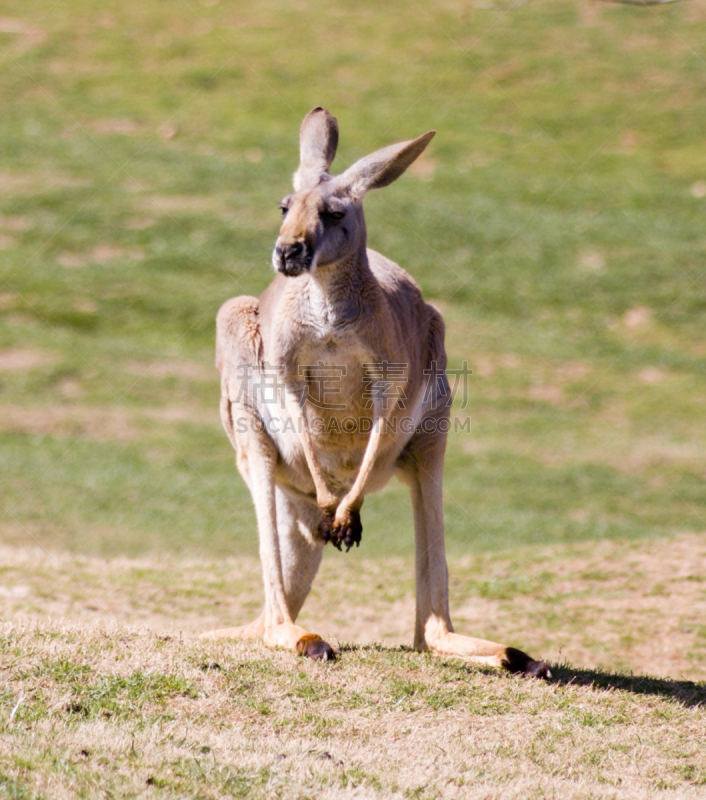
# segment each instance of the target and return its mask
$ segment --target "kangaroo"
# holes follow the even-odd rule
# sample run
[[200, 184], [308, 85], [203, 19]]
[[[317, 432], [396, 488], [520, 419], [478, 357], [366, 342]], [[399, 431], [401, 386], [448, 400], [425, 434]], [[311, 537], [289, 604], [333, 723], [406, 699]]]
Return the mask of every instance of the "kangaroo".
[[227, 300], [217, 315], [216, 365], [221, 375], [221, 419], [236, 454], [236, 464], [252, 495], [257, 520], [266, 604], [257, 619], [245, 626], [212, 631], [204, 636], [258, 638], [312, 659], [334, 660], [334, 649], [319, 636], [295, 624], [317, 572], [327, 541], [339, 549], [361, 544], [360, 510], [366, 494], [382, 489], [394, 473], [410, 487], [414, 515], [416, 584], [415, 648], [540, 677], [549, 677], [548, 665], [515, 648], [454, 633], [449, 610], [442, 504], [442, 478], [451, 393], [445, 373], [444, 324], [440, 313], [424, 302], [418, 285], [398, 265], [366, 247], [366, 226], [361, 202], [368, 191], [384, 187], [401, 176], [426, 148], [436, 131], [378, 150], [334, 177], [328, 172], [337, 150], [339, 125], [329, 111], [317, 106], [305, 118], [300, 129], [300, 164], [293, 177], [294, 192], [281, 201], [283, 219], [272, 258], [276, 276], [260, 298], [242, 296]]

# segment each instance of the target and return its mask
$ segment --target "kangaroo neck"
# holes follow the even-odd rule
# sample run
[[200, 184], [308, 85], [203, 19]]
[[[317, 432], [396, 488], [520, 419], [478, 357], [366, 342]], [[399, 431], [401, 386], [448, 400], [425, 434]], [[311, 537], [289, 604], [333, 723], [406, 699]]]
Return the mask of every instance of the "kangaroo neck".
[[353, 320], [360, 316], [370, 297], [372, 287], [375, 281], [364, 249], [362, 253], [318, 269], [308, 277], [305, 300], [317, 316], [321, 314], [321, 320], [330, 324], [344, 324]]

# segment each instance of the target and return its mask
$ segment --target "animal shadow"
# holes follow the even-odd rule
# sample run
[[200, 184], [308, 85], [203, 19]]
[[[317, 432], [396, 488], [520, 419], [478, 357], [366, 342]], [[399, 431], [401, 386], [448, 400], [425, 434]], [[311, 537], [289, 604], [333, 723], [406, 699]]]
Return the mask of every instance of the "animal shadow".
[[[574, 667], [568, 663], [550, 664], [551, 676], [547, 682], [555, 685], [574, 686], [587, 686], [597, 690], [618, 690], [640, 695], [649, 695], [671, 699], [687, 708], [706, 708], [706, 682], [697, 682], [622, 673], [614, 673], [598, 669], [590, 669]], [[339, 653], [368, 652], [376, 652], [398, 653], [402, 655], [417, 655], [413, 648], [403, 645], [388, 647], [378, 644], [342, 644], [339, 649]], [[491, 668], [466, 665], [465, 669], [469, 673], [480, 671], [490, 675], [510, 675]], [[441, 660], [442, 666], [451, 666], [447, 661]]]
[[551, 665], [552, 676], [550, 683], [577, 686], [589, 686], [595, 689], [628, 691], [634, 694], [649, 695], [671, 699], [688, 708], [706, 707], [706, 683], [621, 673], [613, 673], [597, 669], [577, 668], [567, 664]]

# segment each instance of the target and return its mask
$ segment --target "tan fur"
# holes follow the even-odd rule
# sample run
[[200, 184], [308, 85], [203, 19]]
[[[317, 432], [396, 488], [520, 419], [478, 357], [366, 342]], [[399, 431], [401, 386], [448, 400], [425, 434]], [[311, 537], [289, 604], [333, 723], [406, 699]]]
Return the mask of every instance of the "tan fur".
[[[300, 165], [294, 177], [295, 193], [283, 200], [285, 215], [272, 260], [278, 274], [259, 300], [243, 296], [225, 302], [217, 318], [216, 364], [221, 373], [223, 425], [237, 453], [237, 465], [252, 494], [257, 516], [266, 603], [260, 618], [246, 627], [212, 632], [218, 636], [258, 637], [312, 657], [328, 658], [318, 637], [294, 625], [319, 566], [326, 524], [340, 542], [354, 530], [365, 495], [382, 488], [395, 473], [410, 486], [414, 510], [416, 552], [417, 616], [414, 643], [419, 650], [462, 656], [475, 663], [522, 669], [533, 661], [524, 654], [503, 645], [453, 634], [448, 605], [448, 578], [444, 546], [442, 483], [446, 428], [438, 424], [448, 419], [450, 394], [445, 376], [444, 323], [438, 312], [424, 302], [417, 284], [397, 265], [367, 247], [362, 199], [367, 191], [393, 182], [422, 152], [435, 132], [372, 153], [335, 178], [328, 173], [339, 140], [336, 119], [319, 107], [306, 116], [300, 132]], [[313, 394], [316, 366], [342, 370], [337, 386], [344, 408], [320, 407]], [[366, 396], [366, 364], [405, 364], [404, 376], [392, 375], [387, 396], [380, 390]], [[279, 384], [276, 395], [266, 396], [262, 385], [270, 379]], [[360, 428], [346, 432], [341, 428], [347, 418], [357, 420]], [[375, 530], [365, 541], [374, 548], [374, 538], [385, 533]], [[435, 366], [442, 374], [432, 377], [424, 373]]]

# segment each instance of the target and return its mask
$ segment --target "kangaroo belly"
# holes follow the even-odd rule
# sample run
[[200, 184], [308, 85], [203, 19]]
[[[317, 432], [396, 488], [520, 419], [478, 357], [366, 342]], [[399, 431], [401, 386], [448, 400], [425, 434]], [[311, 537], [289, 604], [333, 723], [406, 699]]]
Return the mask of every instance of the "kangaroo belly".
[[273, 393], [261, 412], [263, 421], [281, 456], [280, 479], [293, 488], [306, 493], [314, 492], [314, 486], [304, 452], [300, 427], [305, 424], [315, 457], [330, 490], [339, 496], [349, 492], [357, 477], [375, 424], [376, 408], [383, 418], [383, 434], [366, 491], [377, 491], [389, 480], [397, 457], [413, 433], [416, 420], [411, 420], [409, 405], [404, 394], [404, 375], [400, 371], [404, 365], [395, 365], [385, 361], [380, 365], [355, 337], [330, 337], [317, 349], [318, 357], [305, 358], [308, 354], [302, 353], [298, 361], [296, 377], [302, 380], [287, 389], [302, 401], [300, 418], [290, 414], [281, 392]]
[[[342, 410], [338, 411], [306, 406], [303, 411], [315, 456], [326, 477], [330, 489], [339, 495], [348, 491], [354, 483], [364, 456], [372, 425], [372, 416], [363, 414], [359, 417]], [[310, 475], [299, 430], [299, 422], [288, 415], [284, 409], [278, 408], [276, 412], [268, 415], [266, 429], [276, 445], [282, 461], [282, 474], [286, 481], [302, 491], [313, 491], [314, 485]]]

